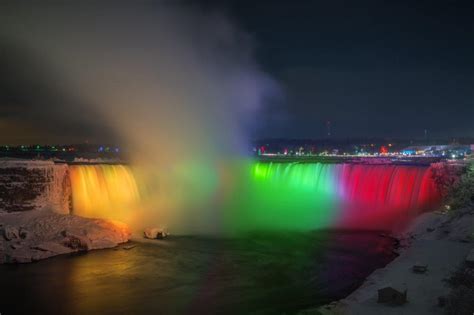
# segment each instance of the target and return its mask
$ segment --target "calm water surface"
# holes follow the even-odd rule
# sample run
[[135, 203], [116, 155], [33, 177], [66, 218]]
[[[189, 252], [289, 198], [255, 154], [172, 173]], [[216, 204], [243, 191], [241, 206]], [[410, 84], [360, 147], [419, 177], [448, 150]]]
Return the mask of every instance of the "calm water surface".
[[394, 258], [392, 239], [382, 237], [376, 232], [319, 231], [310, 233], [255, 234], [239, 239], [224, 239], [193, 237], [176, 237], [161, 241], [141, 243], [132, 243], [137, 246], [129, 251], [122, 248], [89, 252], [85, 254], [58, 257], [27, 265], [0, 265], [0, 311], [1, 315], [18, 314], [234, 314], [289, 314], [345, 296], [360, 285], [364, 278], [374, 270], [385, 265]]

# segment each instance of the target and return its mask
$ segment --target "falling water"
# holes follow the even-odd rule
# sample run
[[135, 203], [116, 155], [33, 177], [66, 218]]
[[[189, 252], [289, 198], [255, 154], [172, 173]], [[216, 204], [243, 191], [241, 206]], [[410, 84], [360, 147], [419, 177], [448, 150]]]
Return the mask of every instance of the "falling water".
[[[331, 164], [315, 163], [272, 163], [254, 162], [246, 168], [247, 177], [234, 178], [230, 190], [222, 196], [223, 186], [228, 186], [223, 179], [213, 179], [214, 192], [205, 190], [205, 196], [196, 199], [196, 193], [203, 194], [203, 190], [193, 191], [191, 187], [186, 193], [179, 196], [189, 208], [197, 200], [209, 199], [205, 205], [198, 205], [203, 208], [213, 206], [216, 210], [211, 218], [205, 216], [206, 211], [200, 216], [197, 210], [186, 216], [175, 216], [174, 222], [153, 222], [167, 220], [160, 219], [146, 212], [157, 212], [158, 209], [143, 209], [134, 175], [129, 167], [122, 165], [107, 165], [71, 166], [70, 171], [73, 199], [73, 213], [83, 216], [118, 219], [141, 228], [147, 225], [174, 225], [179, 218], [179, 227], [187, 224], [195, 226], [194, 233], [209, 233], [209, 226], [218, 226], [214, 231], [233, 232], [256, 230], [297, 230], [304, 231], [323, 228], [335, 228], [390, 230], [402, 227], [420, 212], [433, 209], [439, 204], [440, 196], [437, 190], [429, 167], [390, 165]], [[201, 181], [201, 186], [208, 186], [208, 175], [202, 174], [196, 180]], [[181, 233], [177, 227], [176, 232]]]
[[139, 201], [139, 194], [136, 182], [131, 170], [128, 166], [120, 165], [74, 165], [69, 167], [72, 191], [73, 209], [74, 214], [86, 217], [104, 218], [121, 220], [129, 223], [133, 216]]
[[389, 230], [402, 227], [422, 211], [434, 209], [440, 203], [440, 195], [432, 178], [430, 167], [391, 165], [327, 164], [317, 163], [259, 163], [254, 164], [251, 169], [251, 181], [247, 188], [245, 200], [239, 204], [239, 209], [235, 210], [235, 228], [276, 228], [304, 230], [333, 227], [357, 229], [372, 229]]

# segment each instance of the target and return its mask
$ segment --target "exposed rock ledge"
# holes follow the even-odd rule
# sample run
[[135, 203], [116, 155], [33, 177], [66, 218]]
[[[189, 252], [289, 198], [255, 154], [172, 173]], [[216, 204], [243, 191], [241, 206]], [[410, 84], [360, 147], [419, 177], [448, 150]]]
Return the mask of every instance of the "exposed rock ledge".
[[17, 213], [0, 213], [0, 263], [26, 263], [43, 259], [57, 255], [90, 250], [114, 247], [129, 240], [131, 235], [129, 228], [121, 222], [86, 218], [70, 215], [63, 215], [55, 213], [47, 209]]

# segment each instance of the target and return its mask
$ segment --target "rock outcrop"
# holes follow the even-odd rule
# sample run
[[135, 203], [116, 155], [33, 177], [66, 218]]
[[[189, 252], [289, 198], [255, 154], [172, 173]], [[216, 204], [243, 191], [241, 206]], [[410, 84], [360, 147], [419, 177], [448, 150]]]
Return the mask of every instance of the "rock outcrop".
[[131, 233], [128, 227], [121, 222], [86, 218], [70, 215], [62, 215], [47, 209], [43, 210], [0, 214], [0, 263], [26, 263], [62, 254], [114, 247], [129, 240]]
[[144, 231], [144, 237], [150, 239], [162, 239], [168, 236], [167, 230], [163, 228], [159, 228], [153, 227], [155, 228], [146, 228]]
[[0, 207], [1, 211], [10, 212], [36, 210], [43, 208], [47, 205], [56, 212], [66, 214], [70, 212], [70, 204], [71, 190], [68, 172], [68, 166], [65, 164], [56, 164], [52, 161], [27, 160], [0, 158]]

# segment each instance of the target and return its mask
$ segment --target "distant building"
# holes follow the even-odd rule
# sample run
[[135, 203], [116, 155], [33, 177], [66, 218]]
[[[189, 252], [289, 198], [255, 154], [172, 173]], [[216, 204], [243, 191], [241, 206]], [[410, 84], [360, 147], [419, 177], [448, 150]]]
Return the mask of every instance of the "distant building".
[[377, 302], [380, 303], [384, 303], [394, 305], [401, 305], [406, 303], [407, 301], [407, 291], [406, 289], [402, 291], [403, 290], [396, 289], [390, 286], [388, 286], [378, 290], [378, 298]]
[[472, 145], [431, 145], [429, 146], [410, 146], [405, 148], [400, 151], [401, 154], [406, 155], [415, 155], [432, 156], [454, 158], [461, 158], [472, 153], [473, 151]]

